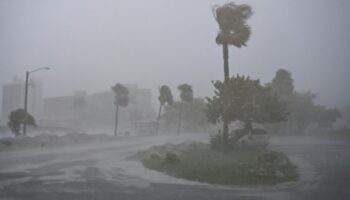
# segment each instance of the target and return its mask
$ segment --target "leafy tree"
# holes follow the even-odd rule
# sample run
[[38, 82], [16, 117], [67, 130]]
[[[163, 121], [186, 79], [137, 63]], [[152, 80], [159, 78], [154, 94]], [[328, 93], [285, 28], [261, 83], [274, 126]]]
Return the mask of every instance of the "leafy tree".
[[[285, 104], [278, 99], [276, 95], [271, 95], [270, 88], [261, 85], [259, 80], [252, 80], [248, 77], [236, 75], [238, 76], [232, 78], [224, 84], [220, 81], [213, 82], [215, 96], [206, 98], [208, 102], [206, 112], [208, 121], [215, 124], [227, 120], [229, 123], [238, 120], [243, 122], [248, 132], [251, 132], [253, 122], [262, 123], [272, 123], [286, 120], [287, 114]], [[228, 99], [226, 106], [224, 108], [224, 98]], [[228, 109], [226, 113], [224, 109]]]
[[181, 116], [182, 120], [181, 126], [186, 130], [189, 131], [202, 131], [206, 129], [208, 124], [208, 123], [205, 112], [204, 111], [206, 107], [206, 104], [205, 99], [201, 98], [194, 98], [192, 102], [190, 103], [182, 103], [181, 101], [173, 102], [175, 103], [171, 106], [165, 106], [165, 111], [163, 116], [165, 123], [169, 125], [173, 123], [174, 122], [178, 123], [178, 120], [180, 109], [182, 112]]
[[123, 85], [119, 83], [116, 84], [116, 85], [111, 88], [115, 95], [115, 99], [114, 103], [116, 107], [116, 113], [115, 124], [115, 128], [114, 132], [115, 136], [117, 135], [118, 123], [118, 118], [119, 106], [125, 107], [128, 105], [129, 101], [129, 92], [128, 88], [127, 88]]
[[330, 109], [323, 105], [316, 105], [314, 102], [318, 95], [310, 91], [306, 92], [302, 92], [294, 91], [294, 88], [292, 74], [288, 71], [284, 69], [279, 69], [271, 82], [267, 84], [271, 89], [272, 94], [277, 95], [282, 101], [286, 102], [287, 110], [289, 114], [287, 122], [275, 125], [272, 126], [273, 130], [280, 132], [286, 132], [301, 133], [305, 131], [308, 126], [314, 124], [318, 125], [317, 129], [318, 128], [330, 128], [337, 119], [341, 117], [341, 115], [338, 110], [334, 109]]
[[180, 91], [180, 98], [181, 102], [179, 110], [179, 116], [177, 129], [177, 133], [179, 136], [180, 132], [182, 119], [182, 113], [183, 107], [182, 105], [186, 103], [192, 102], [193, 100], [193, 93], [192, 86], [187, 84], [182, 84], [178, 86], [178, 90]]
[[331, 128], [333, 123], [339, 118], [343, 116], [341, 114], [337, 109], [333, 108], [327, 108], [323, 105], [316, 105], [315, 107], [316, 113], [315, 120], [318, 126], [318, 128]]
[[18, 109], [13, 111], [12, 111], [8, 117], [8, 125], [11, 129], [12, 133], [16, 135], [14, 136], [19, 136], [20, 134], [20, 130], [21, 124], [27, 123], [25, 124], [29, 125], [36, 126], [36, 123], [34, 117], [28, 113], [25, 112], [24, 109]]
[[[223, 46], [223, 50], [224, 68], [224, 77], [225, 82], [228, 82], [230, 78], [229, 77], [228, 50], [228, 45], [232, 45], [240, 49], [242, 46], [246, 46], [246, 42], [249, 40], [251, 33], [251, 27], [245, 22], [250, 18], [253, 13], [251, 8], [249, 5], [241, 4], [243, 5], [238, 5], [232, 2], [229, 2], [221, 6], [214, 6], [212, 10], [215, 18], [218, 23], [220, 30], [216, 38], [216, 43]], [[223, 136], [224, 144], [227, 144], [228, 138], [228, 127], [229, 119], [223, 119]], [[229, 98], [223, 98], [224, 107], [225, 107]], [[224, 108], [224, 113], [229, 111], [228, 110]]]
[[295, 92], [294, 95], [293, 102], [292, 102], [290, 110], [291, 114], [291, 122], [295, 124], [296, 126], [298, 131], [304, 131], [306, 127], [310, 124], [314, 122], [316, 109], [315, 111], [315, 108], [314, 101], [317, 96], [317, 94], [313, 93], [310, 91], [306, 92], [301, 92], [303, 93]]
[[157, 119], [156, 134], [157, 136], [159, 127], [159, 122], [161, 114], [162, 108], [166, 103], [169, 105], [173, 105], [174, 101], [173, 102], [173, 97], [170, 89], [167, 85], [163, 85], [159, 88], [159, 92], [160, 94], [158, 98], [158, 99], [160, 103], [158, 115]]
[[318, 95], [309, 91], [310, 92], [305, 92], [301, 93], [297, 92], [295, 93], [295, 97], [291, 107], [291, 120], [297, 125], [298, 131], [303, 132], [309, 125], [313, 124], [317, 124], [317, 128], [331, 128], [333, 123], [342, 116], [338, 110], [334, 108], [328, 108], [323, 105], [315, 105], [314, 101]]
[[283, 101], [288, 102], [292, 101], [294, 93], [294, 82], [292, 78], [292, 76], [290, 72], [284, 69], [278, 69], [272, 81], [269, 85], [270, 86], [273, 93], [279, 96]]
[[277, 95], [279, 99], [286, 103], [287, 110], [290, 114], [287, 121], [282, 123], [268, 125], [271, 129], [272, 127], [271, 132], [284, 132], [292, 130], [293, 124], [293, 117], [292, 108], [295, 101], [294, 81], [290, 72], [285, 69], [278, 69], [275, 74], [275, 76], [271, 82], [266, 84], [266, 85], [270, 87], [273, 95]]

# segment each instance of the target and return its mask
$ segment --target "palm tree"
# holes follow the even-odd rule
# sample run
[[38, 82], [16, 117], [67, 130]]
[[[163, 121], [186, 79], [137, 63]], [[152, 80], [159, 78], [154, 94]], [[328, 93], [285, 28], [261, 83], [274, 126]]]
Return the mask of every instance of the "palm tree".
[[169, 105], [173, 105], [173, 97], [170, 89], [167, 85], [163, 85], [159, 88], [159, 92], [160, 94], [158, 98], [158, 99], [160, 103], [158, 115], [157, 119], [156, 130], [156, 135], [158, 135], [159, 125], [160, 118], [161, 114], [162, 108], [166, 103]]
[[181, 103], [191, 102], [193, 101], [193, 93], [192, 86], [187, 84], [182, 84], [178, 86], [178, 90], [180, 91], [180, 96], [181, 102], [179, 105], [179, 117], [177, 131], [178, 136], [180, 133], [182, 117], [182, 112]]
[[12, 111], [8, 117], [9, 121], [8, 120], [8, 125], [11, 129], [12, 133], [16, 134], [15, 135], [15, 136], [19, 136], [20, 134], [20, 126], [25, 123], [28, 125], [36, 126], [36, 123], [34, 117], [28, 113], [23, 110], [25, 109], [19, 109]]
[[[229, 80], [229, 76], [228, 49], [228, 45], [232, 45], [240, 49], [242, 46], [246, 46], [246, 42], [248, 41], [251, 34], [251, 30], [249, 25], [245, 22], [250, 18], [253, 13], [251, 7], [248, 5], [238, 5], [232, 2], [230, 2], [220, 6], [214, 6], [212, 10], [215, 18], [218, 23], [220, 30], [216, 38], [216, 42], [218, 45], [222, 45], [223, 49], [224, 69], [224, 83], [226, 84]], [[229, 120], [227, 119], [228, 113], [225, 105], [226, 105], [228, 100], [224, 97], [224, 107], [223, 128], [223, 138], [225, 146], [228, 140], [228, 128]], [[225, 96], [225, 91], [223, 96]]]
[[111, 88], [115, 95], [115, 99], [114, 103], [116, 107], [116, 111], [115, 124], [114, 134], [115, 136], [117, 135], [118, 123], [118, 118], [119, 106], [125, 107], [128, 105], [129, 101], [129, 92], [128, 88], [127, 88], [123, 85], [119, 83], [118, 82], [115, 86], [111, 87]]

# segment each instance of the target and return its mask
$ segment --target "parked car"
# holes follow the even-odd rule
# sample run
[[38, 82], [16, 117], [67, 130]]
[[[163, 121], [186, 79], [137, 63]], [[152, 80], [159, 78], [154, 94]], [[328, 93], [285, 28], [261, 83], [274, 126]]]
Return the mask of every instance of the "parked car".
[[254, 128], [249, 135], [249, 133], [243, 136], [237, 141], [238, 145], [238, 146], [244, 148], [244, 147], [261, 148], [266, 148], [269, 144], [270, 135], [268, 134], [266, 130], [258, 128]]

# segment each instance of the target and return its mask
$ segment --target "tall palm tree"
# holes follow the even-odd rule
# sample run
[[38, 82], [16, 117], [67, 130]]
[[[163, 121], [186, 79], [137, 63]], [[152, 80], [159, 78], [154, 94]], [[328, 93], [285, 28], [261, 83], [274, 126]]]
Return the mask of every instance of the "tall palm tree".
[[118, 118], [119, 106], [125, 107], [128, 105], [129, 101], [129, 92], [128, 88], [127, 88], [123, 85], [119, 83], [115, 84], [117, 85], [111, 87], [111, 88], [115, 95], [115, 99], [114, 103], [116, 107], [116, 111], [115, 124], [114, 134], [115, 136], [117, 135], [118, 123]]
[[156, 135], [158, 135], [159, 125], [160, 118], [161, 114], [162, 108], [166, 103], [169, 105], [173, 105], [173, 97], [170, 88], [166, 85], [162, 85], [159, 89], [160, 94], [158, 98], [158, 99], [160, 103], [158, 115], [157, 119], [156, 130]]
[[179, 104], [179, 117], [177, 131], [178, 136], [180, 133], [182, 118], [182, 108], [181, 104], [182, 104], [194, 101], [193, 100], [193, 93], [192, 86], [187, 84], [182, 84], [178, 86], [178, 90], [180, 91], [180, 98], [181, 102]]
[[[218, 45], [222, 45], [223, 49], [224, 69], [224, 83], [228, 82], [230, 77], [229, 73], [228, 52], [228, 45], [232, 45], [240, 49], [242, 46], [246, 46], [246, 42], [248, 41], [251, 34], [251, 29], [249, 25], [245, 22], [250, 18], [253, 13], [251, 7], [248, 5], [238, 5], [232, 2], [229, 2], [221, 6], [214, 6], [212, 10], [215, 18], [218, 24], [220, 29], [216, 38], [216, 42]], [[224, 144], [226, 145], [228, 141], [228, 128], [227, 109], [225, 109], [227, 102], [226, 96], [224, 91], [224, 102], [223, 125], [223, 136]]]

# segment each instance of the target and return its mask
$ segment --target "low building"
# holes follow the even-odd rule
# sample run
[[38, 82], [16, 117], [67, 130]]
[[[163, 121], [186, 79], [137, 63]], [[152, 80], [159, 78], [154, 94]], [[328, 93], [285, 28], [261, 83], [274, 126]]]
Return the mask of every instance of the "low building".
[[[89, 95], [85, 92], [81, 91], [72, 96], [44, 98], [44, 125], [49, 126], [90, 129], [99, 128], [111, 128], [114, 126], [115, 114], [114, 95], [111, 89], [110, 91], [95, 93]], [[121, 130], [124, 128], [128, 130], [136, 128], [137, 122], [148, 118], [154, 114], [153, 112], [151, 100], [152, 100], [152, 94], [150, 89], [146, 89], [140, 88], [136, 85], [125, 85], [129, 90], [130, 101], [128, 106], [119, 110], [120, 114], [120, 124]]]

